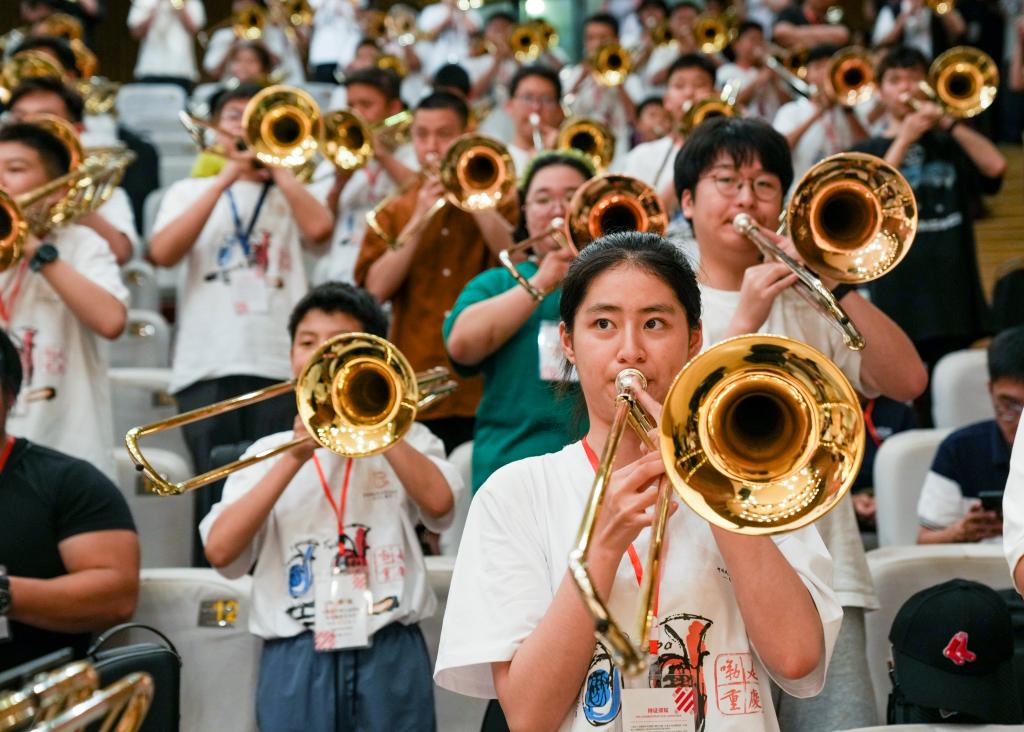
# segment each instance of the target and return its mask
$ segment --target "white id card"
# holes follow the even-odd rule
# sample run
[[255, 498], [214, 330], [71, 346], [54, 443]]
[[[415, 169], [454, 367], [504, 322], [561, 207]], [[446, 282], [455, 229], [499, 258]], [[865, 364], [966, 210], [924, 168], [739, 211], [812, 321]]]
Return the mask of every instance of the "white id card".
[[622, 732], [692, 732], [694, 728], [694, 718], [691, 705], [685, 695], [694, 691], [690, 688], [642, 688], [622, 690]]
[[254, 268], [244, 268], [230, 273], [230, 282], [235, 309], [238, 314], [264, 314], [269, 312], [269, 295], [267, 281], [263, 274]]
[[[538, 333], [539, 376], [542, 381], [561, 381], [563, 378], [566, 361], [562, 348], [559, 333], [558, 321], [542, 321]], [[578, 377], [573, 366], [569, 377], [569, 381], [578, 381]]]
[[365, 566], [354, 567], [334, 566], [318, 578], [315, 595], [314, 641], [316, 651], [330, 651], [354, 648], [365, 648], [369, 646], [368, 621], [373, 599], [368, 586], [368, 575]]

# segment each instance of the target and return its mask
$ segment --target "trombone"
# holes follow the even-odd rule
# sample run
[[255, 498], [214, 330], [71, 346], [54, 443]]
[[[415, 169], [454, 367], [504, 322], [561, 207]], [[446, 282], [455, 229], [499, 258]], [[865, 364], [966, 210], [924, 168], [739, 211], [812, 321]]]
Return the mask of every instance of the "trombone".
[[[983, 51], [969, 46], [957, 46], [946, 51], [934, 60], [929, 68], [927, 81], [920, 82], [920, 90], [926, 97], [940, 104], [946, 113], [958, 119], [975, 117], [988, 108], [995, 100], [999, 83], [999, 71], [993, 59]], [[919, 100], [909, 94], [903, 101], [916, 110], [920, 107]]]
[[[679, 125], [680, 134], [687, 136], [702, 123], [706, 120], [715, 117], [731, 117], [737, 114], [735, 102], [735, 91], [727, 84], [719, 95], [713, 94], [687, 106]], [[657, 172], [660, 178], [661, 169]]]
[[533, 287], [514, 265], [513, 258], [529, 250], [539, 241], [550, 236], [563, 248], [568, 248], [575, 254], [593, 240], [616, 231], [634, 231], [664, 234], [668, 224], [668, 217], [655, 191], [641, 180], [625, 175], [613, 174], [592, 178], [578, 188], [569, 202], [567, 219], [554, 218], [549, 229], [541, 234], [531, 237], [499, 253], [499, 260], [514, 279], [537, 301], [541, 301], [546, 294]]
[[[854, 107], [872, 97], [876, 90], [873, 66], [870, 56], [863, 48], [850, 47], [839, 50], [830, 60], [823, 91], [826, 97], [845, 107]], [[770, 54], [765, 57], [765, 65], [770, 69], [795, 92], [807, 98], [812, 98], [819, 92], [818, 88], [803, 79], [806, 72], [805, 64], [794, 69], [794, 65], [801, 63], [793, 51], [780, 62], [776, 57]]]
[[0, 69], [0, 102], [7, 104], [15, 88], [25, 79], [37, 77], [49, 77], [63, 80], [65, 76], [65, 69], [60, 64], [47, 54], [38, 50], [33, 49], [18, 52], [5, 62]]
[[[618, 374], [615, 414], [573, 550], [569, 557], [570, 571], [595, 622], [596, 633], [615, 665], [629, 675], [646, 671], [648, 638], [654, 619], [653, 605], [655, 581], [659, 575], [672, 487], [690, 509], [719, 528], [746, 535], [769, 535], [802, 528], [828, 513], [846, 494], [856, 477], [864, 451], [864, 425], [857, 395], [839, 368], [821, 353], [804, 343], [777, 336], [746, 335], [723, 341], [688, 363], [676, 377], [663, 404], [657, 448], [647, 436], [651, 426], [635, 395], [647, 386], [641, 372], [627, 368]], [[612, 473], [618, 445], [628, 424], [650, 449], [659, 449], [668, 475], [660, 480], [634, 633], [627, 636], [595, 589], [587, 563], [594, 530]]]
[[623, 85], [632, 67], [632, 58], [630, 53], [626, 48], [615, 42], [611, 42], [603, 45], [598, 49], [591, 61], [591, 75], [601, 86], [612, 87]]
[[408, 111], [400, 112], [372, 125], [368, 124], [356, 112], [349, 110], [334, 110], [324, 115], [324, 132], [321, 149], [322, 154], [339, 170], [353, 171], [364, 167], [374, 155], [373, 141], [374, 135], [386, 133], [392, 136], [399, 136], [407, 130], [412, 121], [412, 113]]
[[727, 16], [723, 14], [703, 14], [694, 22], [693, 34], [698, 46], [698, 50], [707, 55], [713, 55], [722, 52], [734, 39], [736, 30], [734, 22]]
[[564, 121], [559, 129], [555, 147], [560, 150], [575, 150], [588, 157], [597, 171], [604, 171], [609, 167], [614, 157], [616, 145], [616, 138], [608, 126], [596, 119], [579, 116], [574, 116]]
[[408, 224], [397, 238], [387, 235], [376, 217], [402, 190], [382, 201], [366, 215], [367, 225], [394, 249], [400, 248], [411, 238], [419, 233], [445, 205], [451, 204], [466, 212], [477, 212], [496, 208], [500, 202], [513, 194], [516, 178], [513, 160], [503, 144], [489, 137], [468, 132], [457, 139], [448, 149], [440, 163], [439, 175], [446, 192], [425, 213]]
[[880, 158], [862, 153], [842, 153], [827, 158], [811, 168], [794, 188], [785, 217], [795, 247], [806, 267], [788, 255], [763, 234], [748, 213], [737, 214], [733, 222], [734, 228], [753, 242], [767, 259], [774, 259], [787, 265], [798, 277], [797, 292], [840, 330], [848, 347], [854, 350], [864, 349], [864, 339], [829, 289], [824, 286], [816, 273], [844, 283], [865, 283], [881, 277], [901, 262], [913, 241], [917, 228], [917, 207], [912, 189], [900, 172]]
[[[367, 333], [347, 333], [333, 337], [320, 346], [304, 367], [296, 380], [273, 385], [144, 426], [132, 428], [125, 436], [126, 447], [138, 470], [150, 480], [150, 489], [160, 495], [176, 495], [196, 489], [311, 440], [344, 457], [366, 457], [384, 452], [400, 440], [410, 428], [420, 411], [431, 406], [457, 388], [445, 367], [438, 367], [416, 374], [402, 353], [387, 340]], [[139, 441], [145, 437], [244, 407], [289, 392], [294, 392], [298, 414], [309, 434], [177, 483], [159, 474], [139, 448]]]

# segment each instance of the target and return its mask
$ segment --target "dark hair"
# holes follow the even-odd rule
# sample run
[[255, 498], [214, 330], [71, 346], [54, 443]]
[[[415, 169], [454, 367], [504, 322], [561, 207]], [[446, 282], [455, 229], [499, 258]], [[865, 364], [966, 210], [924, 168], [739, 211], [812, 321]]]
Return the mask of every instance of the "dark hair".
[[524, 210], [526, 195], [536, 174], [544, 168], [555, 166], [564, 166], [572, 168], [579, 172], [586, 181], [594, 177], [595, 171], [588, 157], [574, 150], [554, 150], [540, 153], [533, 157], [521, 175], [518, 182], [520, 214], [518, 226], [514, 232], [513, 236], [516, 241], [525, 240], [529, 236], [526, 226], [526, 219]]
[[677, 71], [691, 69], [703, 70], [709, 78], [713, 86], [716, 78], [716, 66], [707, 55], [698, 52], [694, 52], [680, 55], [670, 66], [666, 76], [666, 80], [670, 79]]
[[715, 163], [723, 153], [729, 155], [737, 166], [759, 160], [764, 170], [778, 176], [783, 191], [788, 190], [793, 180], [793, 170], [790, 150], [785, 137], [775, 130], [765, 121], [753, 118], [731, 117], [714, 117], [700, 124], [691, 134], [676, 157], [674, 165], [674, 184], [677, 198], [681, 197], [683, 191], [689, 190], [692, 195], [701, 175]]
[[639, 118], [647, 107], [654, 105], [663, 106], [663, 98], [659, 96], [651, 96], [644, 99], [636, 108], [636, 117]]
[[465, 100], [453, 93], [441, 90], [435, 90], [419, 101], [416, 107], [416, 111], [423, 110], [434, 110], [447, 109], [453, 111], [460, 119], [463, 127], [468, 123], [469, 113], [468, 106]]
[[694, 0], [682, 0], [682, 1], [673, 6], [671, 10], [670, 15], [683, 8], [690, 9], [699, 14], [703, 11], [699, 3]]
[[376, 299], [366, 290], [344, 282], [331, 281], [319, 285], [307, 292], [294, 307], [289, 317], [288, 326], [289, 337], [293, 342], [298, 327], [305, 316], [312, 310], [318, 310], [328, 314], [344, 314], [350, 316], [359, 322], [363, 331], [383, 338], [387, 338], [388, 324], [388, 317]]
[[991, 342], [988, 348], [988, 364], [989, 378], [991, 382], [1001, 379], [1009, 379], [1024, 383], [1024, 325], [1006, 329], [997, 334]]
[[84, 101], [79, 94], [67, 86], [60, 79], [42, 76], [40, 77], [29, 77], [22, 80], [12, 92], [7, 108], [12, 110], [21, 99], [34, 93], [52, 93], [61, 99], [67, 111], [69, 120], [74, 123], [81, 123], [84, 112]]
[[65, 39], [58, 37], [33, 35], [25, 38], [14, 50], [12, 55], [23, 51], [34, 50], [46, 50], [52, 53], [66, 72], [75, 76], [80, 76], [76, 63], [76, 57], [69, 44]]
[[513, 15], [506, 11], [497, 11], [490, 15], [485, 22], [485, 27], [496, 20], [505, 21], [511, 23], [515, 23], [516, 21]]
[[596, 13], [589, 16], [584, 20], [583, 27], [585, 29], [587, 25], [596, 23], [605, 25], [611, 28], [615, 36], [619, 35], [620, 28], [619, 23], [615, 16], [608, 13]]
[[344, 83], [346, 87], [354, 85], [362, 85], [372, 87], [382, 94], [389, 102], [400, 98], [400, 87], [401, 81], [394, 71], [373, 67], [354, 71], [346, 75]]
[[231, 51], [230, 60], [234, 60], [239, 52], [245, 50], [252, 51], [258, 58], [263, 69], [264, 73], [269, 73], [274, 67], [274, 60], [273, 56], [265, 44], [260, 41], [243, 41], [235, 45]]
[[561, 99], [562, 95], [562, 87], [560, 78], [557, 72], [547, 66], [539, 64], [531, 64], [520, 67], [513, 76], [509, 84], [509, 97], [514, 98], [519, 86], [525, 79], [533, 77], [539, 77], [551, 83], [555, 91], [556, 98]]
[[879, 63], [876, 72], [876, 79], [879, 81], [883, 80], [885, 73], [892, 69], [911, 69], [918, 68], [925, 72], [930, 65], [925, 55], [917, 49], [909, 46], [893, 46], [883, 57]]
[[68, 172], [70, 167], [70, 158], [69, 151], [59, 139], [43, 128], [30, 123], [19, 122], [5, 125], [0, 128], [0, 143], [14, 143], [21, 144], [36, 151], [40, 158], [49, 178], [54, 179]]
[[442, 66], [435, 72], [432, 84], [435, 89], [446, 90], [453, 90], [459, 93], [465, 97], [468, 97], [471, 87], [470, 77], [467, 72], [461, 65], [454, 63], [449, 63]]
[[571, 264], [562, 285], [560, 315], [567, 331], [572, 332], [574, 319], [594, 279], [604, 272], [619, 265], [626, 264], [639, 268], [662, 280], [673, 291], [685, 310], [690, 328], [697, 328], [701, 317], [701, 301], [695, 273], [690, 263], [680, 249], [663, 236], [647, 232], [623, 231], [605, 235], [586, 246]]
[[5, 396], [11, 399], [16, 398], [20, 390], [23, 374], [20, 355], [16, 347], [7, 333], [0, 329], [0, 388]]
[[229, 89], [225, 89], [215, 94], [210, 101], [211, 107], [211, 119], [217, 119], [228, 102], [239, 100], [248, 100], [255, 96], [264, 88], [256, 83], [248, 82]]
[[823, 44], [818, 44], [809, 49], [807, 56], [807, 63], [812, 63], [820, 60], [831, 59], [841, 48], [835, 44], [825, 43]]
[[380, 50], [380, 46], [374, 39], [367, 37], [362, 37], [357, 44], [356, 51], [365, 46], [372, 46], [376, 49]]
[[752, 20], [743, 20], [737, 27], [734, 37], [734, 41], [742, 36], [749, 31], [756, 31], [764, 35], [764, 28], [759, 22]]
[[640, 12], [649, 8], [656, 8], [666, 15], [668, 14], [668, 6], [664, 0], [642, 0], [638, 6], [636, 12]]

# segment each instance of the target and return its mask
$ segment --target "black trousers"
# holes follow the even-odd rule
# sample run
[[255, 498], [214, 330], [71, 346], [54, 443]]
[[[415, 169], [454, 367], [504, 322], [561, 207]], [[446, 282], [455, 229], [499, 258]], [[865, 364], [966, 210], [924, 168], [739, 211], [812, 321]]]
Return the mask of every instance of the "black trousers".
[[[198, 475], [212, 468], [211, 453], [214, 447], [254, 441], [264, 436], [289, 429], [293, 426], [296, 410], [294, 395], [287, 393], [279, 396], [184, 426], [184, 438]], [[176, 394], [180, 412], [184, 412], [247, 393], [278, 382], [262, 377], [239, 375], [200, 381], [186, 387]], [[194, 508], [193, 565], [206, 566], [197, 530], [198, 524], [220, 498], [222, 485], [207, 485], [193, 492]]]
[[327, 83], [337, 83], [337, 79], [335, 75], [337, 64], [319, 64], [314, 67], [311, 81]]

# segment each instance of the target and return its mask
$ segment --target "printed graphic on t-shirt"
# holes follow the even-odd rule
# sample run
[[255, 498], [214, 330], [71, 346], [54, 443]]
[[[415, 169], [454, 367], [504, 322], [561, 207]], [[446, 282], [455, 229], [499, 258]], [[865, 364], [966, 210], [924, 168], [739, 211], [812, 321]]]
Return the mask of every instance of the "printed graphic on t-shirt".
[[919, 232], [937, 232], [955, 229], [963, 224], [963, 215], [959, 208], [958, 193], [956, 189], [957, 177], [956, 169], [951, 161], [938, 159], [925, 161], [925, 148], [917, 143], [908, 149], [901, 171], [914, 191], [919, 206]]
[[63, 378], [66, 368], [65, 350], [57, 344], [46, 344], [39, 336], [39, 329], [32, 327], [18, 327], [11, 330], [9, 334], [19, 354], [23, 375], [21, 388], [17, 399], [10, 412], [10, 416], [25, 416], [31, 405], [48, 401], [56, 396], [57, 390], [54, 384]]
[[[231, 284], [232, 274], [245, 270], [252, 270], [261, 277], [266, 278], [270, 269], [271, 243], [270, 233], [265, 230], [255, 230], [247, 242], [235, 232], [226, 235], [218, 248], [213, 269], [204, 274], [204, 279], [208, 281], [220, 280], [227, 284]], [[290, 272], [290, 261], [285, 250], [278, 257], [278, 273]], [[283, 281], [279, 276], [266, 281], [269, 287], [283, 287]]]
[[[704, 665], [704, 660], [709, 654], [706, 644], [706, 636], [713, 623], [709, 618], [689, 613], [678, 613], [660, 620], [657, 631], [651, 635], [658, 638], [658, 654], [649, 678], [655, 687], [681, 689], [677, 702], [682, 710], [694, 715], [693, 729], [700, 732], [704, 731], [707, 712], [708, 696]], [[622, 680], [620, 672], [613, 664], [605, 647], [598, 643], [585, 680], [580, 701], [583, 715], [592, 726], [601, 727], [613, 722], [622, 711]]]

